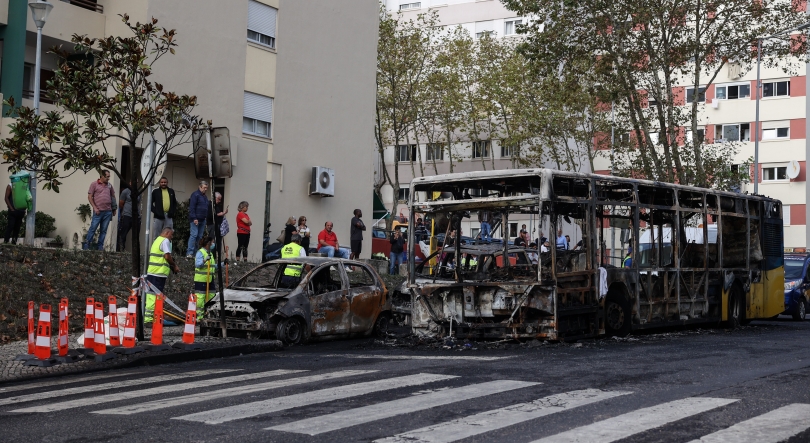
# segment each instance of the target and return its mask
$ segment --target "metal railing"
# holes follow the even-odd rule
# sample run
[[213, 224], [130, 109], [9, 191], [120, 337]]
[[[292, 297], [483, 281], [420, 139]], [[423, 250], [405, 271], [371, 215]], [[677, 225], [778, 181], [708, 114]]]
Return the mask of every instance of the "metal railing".
[[62, 1], [82, 8], [100, 13], [103, 13], [103, 5], [97, 4], [96, 0], [60, 0]]

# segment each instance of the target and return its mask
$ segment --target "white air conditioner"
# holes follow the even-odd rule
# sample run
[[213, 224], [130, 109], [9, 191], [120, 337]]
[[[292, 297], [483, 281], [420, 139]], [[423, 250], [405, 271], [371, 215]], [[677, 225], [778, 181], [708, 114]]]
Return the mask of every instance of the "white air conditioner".
[[312, 175], [310, 185], [310, 195], [317, 195], [330, 197], [334, 196], [334, 186], [335, 174], [333, 169], [319, 166], [314, 166], [312, 169]]

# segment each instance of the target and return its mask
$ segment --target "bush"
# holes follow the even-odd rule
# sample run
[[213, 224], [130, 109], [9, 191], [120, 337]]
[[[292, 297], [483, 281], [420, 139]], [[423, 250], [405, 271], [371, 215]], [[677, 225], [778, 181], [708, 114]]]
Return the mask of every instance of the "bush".
[[[35, 237], [48, 237], [48, 234], [52, 232], [56, 229], [55, 222], [55, 218], [38, 210], [36, 213], [35, 230]], [[8, 223], [8, 211], [0, 211], [0, 233], [5, 233], [6, 227]], [[25, 221], [23, 221], [19, 235], [21, 238], [25, 236]]]

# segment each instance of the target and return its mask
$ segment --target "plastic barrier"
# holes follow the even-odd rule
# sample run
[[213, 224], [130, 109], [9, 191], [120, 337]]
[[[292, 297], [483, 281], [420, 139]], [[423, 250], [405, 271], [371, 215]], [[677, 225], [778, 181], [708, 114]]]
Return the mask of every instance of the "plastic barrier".
[[125, 354], [125, 355], [143, 352], [143, 348], [139, 346], [135, 346], [136, 339], [135, 337], [137, 321], [137, 295], [133, 295], [137, 292], [133, 290], [132, 295], [128, 298], [128, 302], [123, 339], [123, 347], [115, 348], [113, 351], [119, 354]]
[[85, 329], [84, 336], [84, 347], [85, 353], [92, 353], [94, 348], [94, 333], [95, 329], [94, 310], [94, 299], [90, 297], [86, 299]]
[[36, 358], [28, 360], [23, 364], [30, 366], [37, 366], [48, 367], [58, 363], [56, 359], [51, 357], [51, 306], [47, 304], [41, 304], [37, 329], [35, 352]]
[[118, 319], [116, 303], [116, 296], [109, 296], [108, 300], [109, 308], [109, 344], [112, 346], [119, 346], [121, 345], [119, 333]]
[[35, 304], [33, 301], [29, 301], [28, 306], [28, 354], [34, 355], [35, 351], [35, 342], [36, 334], [34, 318], [34, 312]]
[[59, 305], [59, 313], [58, 336], [58, 354], [63, 357], [67, 356], [69, 347], [68, 342], [68, 321], [67, 317], [68, 311], [68, 301], [66, 298], [62, 298]]
[[115, 354], [106, 352], [106, 342], [104, 328], [104, 322], [103, 303], [99, 302], [96, 302], [94, 308], [95, 313], [94, 334], [94, 348], [96, 355], [95, 360], [101, 362], [114, 358], [115, 358]]
[[196, 313], [197, 303], [196, 295], [192, 293], [189, 297], [188, 306], [185, 321], [184, 332], [182, 338], [182, 342], [175, 342], [172, 347], [188, 350], [202, 349], [200, 345], [195, 345], [194, 343], [196, 320]]
[[156, 298], [154, 310], [150, 345], [147, 346], [147, 349], [154, 351], [170, 350], [170, 346], [163, 344], [163, 309], [164, 295], [161, 293], [156, 294]]

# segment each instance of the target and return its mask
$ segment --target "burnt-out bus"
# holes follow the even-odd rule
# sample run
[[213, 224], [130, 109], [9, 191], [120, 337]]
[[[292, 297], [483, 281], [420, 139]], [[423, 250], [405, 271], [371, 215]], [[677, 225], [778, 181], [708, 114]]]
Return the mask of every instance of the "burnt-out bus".
[[[413, 179], [409, 205], [411, 224], [418, 213], [432, 220], [434, 236], [441, 236], [443, 244], [434, 245], [434, 253], [418, 264], [410, 253], [408, 279], [402, 289], [411, 300], [411, 323], [414, 333], [475, 338], [536, 338], [554, 340], [571, 340], [606, 335], [626, 335], [632, 330], [691, 324], [723, 324], [733, 327], [754, 319], [770, 318], [784, 311], [783, 227], [781, 202], [771, 198], [649, 181], [545, 169], [525, 169], [447, 174]], [[515, 242], [508, 237], [471, 245], [453, 241], [454, 235], [461, 235], [461, 221], [474, 219], [478, 211], [489, 211], [500, 227], [509, 227], [509, 218], [534, 219], [533, 233], [544, 232], [549, 238], [548, 244], [527, 247], [535, 238]], [[570, 244], [556, 236], [560, 232], [573, 234]], [[414, 245], [413, 226], [409, 226], [409, 244]], [[636, 261], [632, 251], [643, 251]]]

